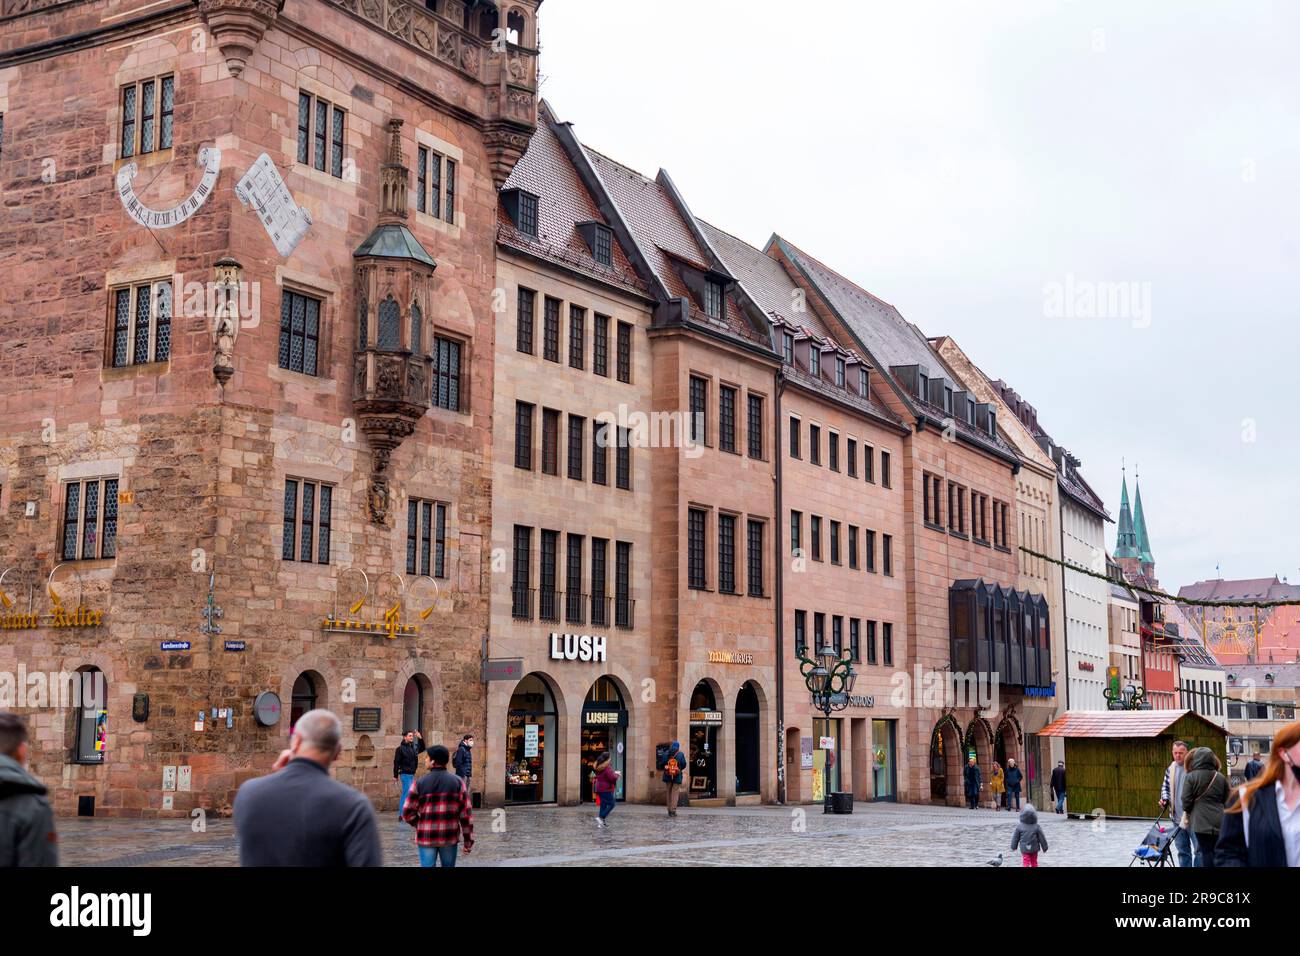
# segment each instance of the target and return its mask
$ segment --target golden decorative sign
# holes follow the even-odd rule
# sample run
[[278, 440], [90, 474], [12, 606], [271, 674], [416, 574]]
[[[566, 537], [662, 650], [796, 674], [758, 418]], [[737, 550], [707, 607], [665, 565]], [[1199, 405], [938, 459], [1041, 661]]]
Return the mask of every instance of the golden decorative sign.
[[710, 650], [708, 656], [708, 663], [722, 663], [752, 665], [754, 661], [754, 656], [751, 652]]

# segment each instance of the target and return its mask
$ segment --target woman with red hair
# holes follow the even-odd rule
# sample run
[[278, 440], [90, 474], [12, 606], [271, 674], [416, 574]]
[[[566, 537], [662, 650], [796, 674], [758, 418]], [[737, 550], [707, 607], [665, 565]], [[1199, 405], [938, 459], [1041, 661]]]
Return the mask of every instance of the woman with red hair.
[[1300, 720], [1284, 726], [1274, 737], [1268, 762], [1263, 772], [1239, 790], [1236, 798], [1226, 811], [1216, 852], [1216, 865], [1222, 867], [1300, 867]]

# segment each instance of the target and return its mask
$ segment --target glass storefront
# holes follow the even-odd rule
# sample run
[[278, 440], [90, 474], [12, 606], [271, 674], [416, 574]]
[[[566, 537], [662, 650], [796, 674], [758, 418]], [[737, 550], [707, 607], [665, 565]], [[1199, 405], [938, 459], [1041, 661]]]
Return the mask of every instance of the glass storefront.
[[537, 674], [529, 674], [519, 682], [510, 700], [506, 734], [506, 768], [505, 799], [507, 803], [555, 802], [556, 775], [555, 771], [556, 713], [553, 695], [545, 681]]
[[824, 799], [826, 794], [841, 791], [841, 720], [837, 718], [830, 719], [818, 718], [813, 720], [814, 752], [813, 781], [813, 799], [819, 801]]
[[873, 794], [875, 800], [896, 800], [895, 734], [896, 722], [892, 720], [872, 720], [872, 760]]
[[690, 705], [690, 732], [689, 749], [690, 763], [686, 780], [691, 798], [709, 799], [717, 796], [718, 732], [722, 723], [723, 715], [717, 708], [713, 691], [707, 682], [701, 681], [696, 687], [692, 695]]
[[615, 683], [607, 677], [601, 677], [593, 685], [584, 701], [580, 753], [581, 801], [593, 802], [592, 773], [602, 752], [610, 752], [613, 769], [621, 773], [616, 786], [616, 799], [622, 800], [625, 796], [625, 757], [628, 716], [621, 693]]

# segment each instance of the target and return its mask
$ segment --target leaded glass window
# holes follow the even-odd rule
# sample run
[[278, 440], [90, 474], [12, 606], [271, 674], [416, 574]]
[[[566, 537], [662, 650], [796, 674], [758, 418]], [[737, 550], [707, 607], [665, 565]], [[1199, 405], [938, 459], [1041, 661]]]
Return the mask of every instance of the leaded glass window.
[[378, 314], [378, 329], [377, 348], [382, 351], [396, 351], [400, 349], [400, 308], [397, 302], [390, 296], [380, 303]]
[[435, 335], [434, 346], [434, 369], [432, 402], [435, 407], [456, 411], [461, 411], [461, 388], [462, 342]]
[[112, 328], [107, 360], [112, 368], [167, 360], [170, 355], [172, 307], [172, 289], [170, 281], [164, 280], [113, 290], [109, 293], [112, 315]]
[[96, 478], [69, 482], [64, 485], [64, 503], [60, 541], [60, 555], [62, 561], [89, 560], [115, 557], [118, 520], [118, 494], [119, 482], [117, 478]]
[[318, 375], [318, 360], [320, 333], [320, 300], [286, 289], [282, 295], [281, 321], [278, 362], [280, 368], [313, 376]]

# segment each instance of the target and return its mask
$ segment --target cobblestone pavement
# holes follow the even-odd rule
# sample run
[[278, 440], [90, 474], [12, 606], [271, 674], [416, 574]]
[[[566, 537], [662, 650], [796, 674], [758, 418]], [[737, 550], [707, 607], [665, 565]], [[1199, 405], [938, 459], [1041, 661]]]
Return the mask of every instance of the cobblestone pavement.
[[[799, 808], [757, 807], [714, 809], [684, 808], [671, 820], [660, 806], [619, 805], [606, 831], [596, 829], [594, 810], [588, 807], [529, 807], [478, 811], [475, 821], [477, 842], [471, 856], [460, 855], [460, 865], [471, 866], [815, 866], [979, 866], [1003, 852], [1006, 865], [1020, 866], [1020, 857], [1008, 850], [1015, 821], [1014, 813], [902, 804], [859, 804], [852, 815], [823, 815], [818, 807]], [[233, 866], [237, 861], [233, 824], [228, 820], [211, 821], [204, 832], [192, 832], [190, 820], [140, 821], [83, 818], [59, 820], [62, 863], [66, 866]], [[1068, 819], [1048, 811], [1040, 815], [1051, 849], [1040, 856], [1040, 866], [1128, 866], [1132, 851], [1149, 828], [1149, 821]], [[393, 812], [379, 815], [387, 866], [418, 865], [412, 829], [397, 822]]]

